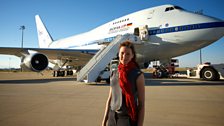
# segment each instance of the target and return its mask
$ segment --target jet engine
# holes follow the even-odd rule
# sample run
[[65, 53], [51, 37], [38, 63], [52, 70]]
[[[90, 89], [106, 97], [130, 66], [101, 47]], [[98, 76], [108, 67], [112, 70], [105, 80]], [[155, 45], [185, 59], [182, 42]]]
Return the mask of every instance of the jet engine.
[[47, 56], [43, 55], [45, 54], [38, 53], [35, 53], [28, 55], [22, 58], [21, 65], [20, 65], [22, 69], [30, 70], [35, 72], [39, 72], [46, 69], [48, 66], [48, 60]]

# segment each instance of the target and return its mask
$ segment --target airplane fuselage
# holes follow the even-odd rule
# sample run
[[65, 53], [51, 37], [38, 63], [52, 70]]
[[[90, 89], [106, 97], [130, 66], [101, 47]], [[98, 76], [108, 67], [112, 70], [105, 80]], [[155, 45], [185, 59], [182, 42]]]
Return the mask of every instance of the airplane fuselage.
[[143, 44], [137, 45], [136, 44], [137, 60], [142, 63], [147, 62], [153, 60], [157, 60], [166, 59], [182, 55], [197, 50], [206, 46], [216, 41], [221, 38], [224, 34], [224, 23], [222, 20], [208, 16], [187, 11], [179, 7], [171, 5], [164, 5], [139, 11], [116, 19], [112, 21], [98, 27], [88, 32], [77, 35], [67, 38], [56, 41], [50, 44], [48, 48], [59, 48], [80, 49], [87, 50], [89, 49], [94, 50], [98, 50], [102, 47], [99, 43], [111, 42], [117, 35], [122, 35], [127, 33], [136, 35], [141, 37], [141, 27], [145, 27], [147, 29], [147, 33], [146, 40], [143, 41]]

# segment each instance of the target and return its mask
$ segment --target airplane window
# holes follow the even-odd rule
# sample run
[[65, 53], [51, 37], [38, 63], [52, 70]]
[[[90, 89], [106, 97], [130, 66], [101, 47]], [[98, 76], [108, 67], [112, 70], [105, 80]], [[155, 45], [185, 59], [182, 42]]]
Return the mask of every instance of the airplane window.
[[161, 33], [165, 32], [164, 31], [164, 29], [161, 29]]
[[170, 10], [174, 10], [174, 8], [172, 7], [170, 7]]
[[166, 32], [169, 32], [169, 28], [166, 28]]
[[198, 29], [199, 27], [200, 26], [196, 24], [194, 25], [195, 29]]
[[184, 9], [178, 6], [174, 6], [175, 9], [184, 10]]
[[181, 32], [183, 28], [180, 26], [179, 29]]
[[178, 27], [175, 27], [175, 31], [178, 31]]
[[156, 34], [156, 31], [154, 29], [153, 34]]
[[170, 32], [170, 28], [169, 29], [168, 27], [167, 32]]
[[169, 11], [169, 7], [165, 9], [165, 13], [167, 11]]
[[190, 30], [192, 28], [189, 26], [187, 26], [187, 30]]
[[168, 11], [174, 10], [174, 7], [167, 7], [165, 10], [165, 12]]

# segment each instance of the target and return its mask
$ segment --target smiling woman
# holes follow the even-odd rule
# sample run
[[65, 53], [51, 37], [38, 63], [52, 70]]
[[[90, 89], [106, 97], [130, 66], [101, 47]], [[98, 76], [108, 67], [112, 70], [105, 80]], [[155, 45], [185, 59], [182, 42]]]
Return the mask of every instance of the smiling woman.
[[136, 62], [136, 56], [134, 46], [131, 42], [127, 41], [126, 41], [122, 43], [121, 44], [119, 50], [119, 62], [118, 69], [113, 71], [111, 76], [111, 80], [109, 96], [107, 101], [104, 118], [102, 124], [102, 126], [106, 126], [107, 121], [109, 126], [143, 126], [145, 107], [145, 97], [144, 76], [142, 72], [140, 70], [137, 63]]

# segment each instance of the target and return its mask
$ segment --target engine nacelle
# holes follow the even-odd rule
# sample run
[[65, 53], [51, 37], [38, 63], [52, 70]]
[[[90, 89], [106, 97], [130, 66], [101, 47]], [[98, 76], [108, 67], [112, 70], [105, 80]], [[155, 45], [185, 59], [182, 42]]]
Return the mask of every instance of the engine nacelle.
[[48, 60], [47, 56], [43, 55], [45, 54], [37, 53], [33, 53], [35, 54], [28, 55], [23, 58], [20, 66], [22, 66], [20, 67], [27, 70], [36, 71], [34, 72], [39, 72], [46, 69], [48, 66]]

